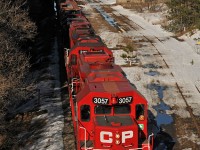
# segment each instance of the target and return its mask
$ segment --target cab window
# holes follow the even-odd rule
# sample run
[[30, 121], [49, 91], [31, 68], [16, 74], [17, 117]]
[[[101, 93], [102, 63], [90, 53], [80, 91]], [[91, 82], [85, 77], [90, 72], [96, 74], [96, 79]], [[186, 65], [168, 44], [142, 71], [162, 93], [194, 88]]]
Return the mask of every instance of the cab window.
[[90, 121], [90, 106], [88, 105], [82, 105], [81, 108], [81, 121], [85, 121], [84, 122]]
[[144, 120], [144, 104], [139, 104], [137, 105], [136, 106], [136, 120]]
[[112, 107], [110, 106], [102, 105], [99, 105], [95, 106], [95, 114], [111, 114], [111, 111]]
[[129, 114], [131, 111], [130, 105], [118, 105], [114, 106], [114, 114]]

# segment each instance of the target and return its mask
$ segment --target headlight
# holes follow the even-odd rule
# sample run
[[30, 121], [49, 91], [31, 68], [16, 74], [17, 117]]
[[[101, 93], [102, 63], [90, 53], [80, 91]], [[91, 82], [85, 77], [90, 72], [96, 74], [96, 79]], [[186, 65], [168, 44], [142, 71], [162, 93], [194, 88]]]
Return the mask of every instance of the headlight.
[[140, 121], [143, 121], [144, 119], [144, 115], [140, 115], [139, 118]]
[[121, 144], [120, 143], [120, 140], [116, 140], [115, 143], [117, 145]]
[[115, 136], [116, 139], [119, 139], [120, 138], [120, 134], [117, 133]]

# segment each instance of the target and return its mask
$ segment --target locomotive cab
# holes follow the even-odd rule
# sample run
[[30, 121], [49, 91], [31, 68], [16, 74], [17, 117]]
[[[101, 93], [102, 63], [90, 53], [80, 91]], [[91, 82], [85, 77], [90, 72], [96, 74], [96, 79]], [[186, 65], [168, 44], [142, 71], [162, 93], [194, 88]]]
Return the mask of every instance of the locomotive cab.
[[[110, 94], [99, 95], [99, 93], [95, 93], [91, 92], [83, 101], [78, 102], [78, 108], [80, 108], [78, 116], [79, 124], [79, 128], [77, 134], [79, 140], [79, 148], [84, 149], [115, 149], [122, 150], [135, 149], [139, 148], [144, 150], [150, 148], [150, 141], [147, 134], [147, 103], [141, 99], [140, 95], [134, 94], [131, 95], [126, 93], [118, 96], [114, 99]], [[130, 96], [123, 96], [128, 95]], [[137, 102], [140, 101], [140, 103]]]

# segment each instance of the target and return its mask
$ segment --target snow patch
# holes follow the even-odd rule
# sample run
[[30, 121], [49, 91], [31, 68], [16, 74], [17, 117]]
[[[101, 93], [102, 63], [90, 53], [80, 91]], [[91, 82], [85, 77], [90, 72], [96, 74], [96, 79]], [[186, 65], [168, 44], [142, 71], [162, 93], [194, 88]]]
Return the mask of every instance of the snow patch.
[[116, 0], [100, 0], [102, 3], [112, 5], [110, 4], [115, 4], [116, 2]]
[[107, 31], [106, 32], [104, 31], [98, 31], [100, 32], [100, 36], [105, 43], [109, 48], [113, 48], [118, 46], [116, 45], [119, 45], [121, 42], [122, 44], [123, 38], [121, 34]]
[[37, 86], [40, 91], [40, 97], [39, 102], [40, 106], [40, 110], [46, 110], [46, 113], [40, 115], [33, 118], [31, 124], [33, 124], [36, 122], [41, 120], [44, 125], [45, 126], [40, 129], [38, 129], [37, 133], [33, 133], [30, 140], [33, 140], [23, 148], [25, 150], [30, 149], [28, 150], [33, 150], [37, 149], [44, 150], [48, 149], [49, 150], [55, 150], [62, 149], [64, 148], [63, 141], [63, 134], [62, 136], [64, 125], [64, 119], [62, 107], [61, 96], [60, 86], [59, 67], [59, 61], [57, 49], [57, 42], [56, 44], [57, 39], [55, 37], [55, 42], [54, 47], [52, 50], [52, 57], [51, 61], [50, 66], [39, 71], [37, 72], [41, 75], [43, 71], [48, 71], [47, 77], [49, 75], [50, 75], [54, 77], [53, 79], [44, 80], [40, 81], [39, 82]]

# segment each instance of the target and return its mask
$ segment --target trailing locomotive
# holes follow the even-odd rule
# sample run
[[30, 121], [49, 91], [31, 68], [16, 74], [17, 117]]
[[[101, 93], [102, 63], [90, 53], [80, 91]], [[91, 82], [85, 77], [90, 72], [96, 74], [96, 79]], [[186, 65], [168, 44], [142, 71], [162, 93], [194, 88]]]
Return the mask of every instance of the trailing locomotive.
[[102, 149], [111, 150], [134, 150], [136, 149], [149, 150], [153, 149], [153, 134], [149, 134], [148, 131], [147, 101], [130, 83], [126, 78], [121, 68], [115, 64], [113, 54], [102, 41], [100, 37], [96, 35], [90, 23], [81, 11], [76, 2], [71, 0], [67, 0], [64, 2], [60, 3], [60, 19], [62, 27], [66, 30], [68, 35], [64, 35], [65, 39], [69, 36], [70, 43], [69, 48], [65, 48], [65, 63], [69, 86], [68, 86], [71, 109], [77, 148], [79, 150], [98, 150]]

